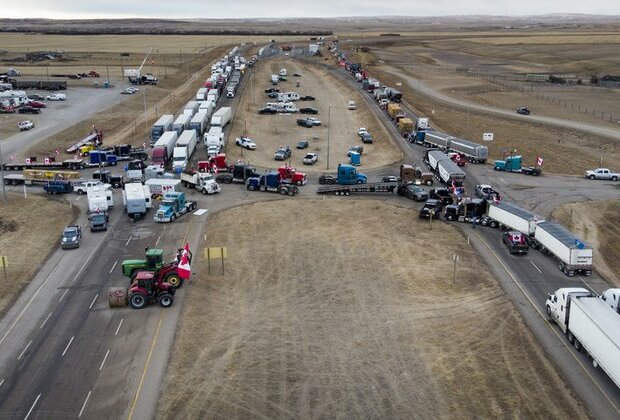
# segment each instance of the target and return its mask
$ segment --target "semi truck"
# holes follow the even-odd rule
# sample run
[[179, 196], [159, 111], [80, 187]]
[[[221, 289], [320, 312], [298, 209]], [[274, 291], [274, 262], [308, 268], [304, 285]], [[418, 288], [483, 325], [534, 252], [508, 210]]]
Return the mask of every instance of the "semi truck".
[[414, 126], [413, 121], [409, 118], [400, 118], [398, 122], [398, 129], [401, 134], [401, 135], [405, 136], [407, 135], [413, 130]]
[[450, 160], [448, 156], [444, 153], [438, 150], [434, 149], [428, 149], [426, 153], [425, 159], [430, 169], [436, 172], [439, 170], [439, 162], [446, 160]]
[[518, 155], [509, 156], [502, 160], [494, 160], [494, 170], [499, 171], [511, 172], [516, 173], [521, 173], [527, 175], [539, 176], [542, 172], [541, 168], [537, 166], [535, 167], [522, 167], [522, 156]]
[[189, 114], [191, 119], [198, 111], [200, 103], [199, 102], [195, 100], [191, 100], [184, 106], [183, 110], [183, 114]]
[[509, 202], [502, 201], [495, 203], [490, 201], [487, 211], [487, 215], [502, 225], [525, 234], [528, 238], [532, 238], [534, 236], [536, 229], [538, 223], [546, 221], [544, 218]]
[[433, 183], [434, 177], [432, 173], [427, 172], [423, 172], [421, 168], [417, 167], [413, 167], [412, 165], [402, 164], [400, 167], [400, 173], [399, 171], [400, 179], [400, 183], [414, 183], [418, 185], [423, 184], [430, 186], [434, 184]]
[[207, 100], [210, 101], [212, 101], [214, 104], [218, 101], [219, 97], [219, 90], [217, 89], [210, 89], [208, 92], [207, 96]]
[[166, 193], [178, 191], [181, 183], [180, 179], [156, 178], [152, 178], [145, 181], [144, 185], [148, 187], [150, 194], [152, 198], [161, 197]]
[[173, 222], [179, 217], [194, 210], [197, 206], [196, 202], [186, 201], [184, 192], [166, 192], [163, 197], [163, 199], [154, 217], [154, 221], [162, 223]]
[[174, 122], [172, 128], [179, 135], [181, 135], [183, 131], [190, 128], [190, 123], [192, 116], [193, 115], [187, 114], [180, 114]]
[[162, 135], [165, 132], [172, 130], [172, 126], [174, 121], [173, 115], [166, 114], [161, 116], [153, 126], [151, 132], [150, 138], [151, 140], [151, 144], [154, 144]]
[[[434, 131], [424, 131], [423, 144], [427, 147], [436, 147], [442, 150], [458, 152], [464, 155], [472, 163], [485, 163], [488, 159], [488, 147], [466, 140], [454, 137]], [[425, 124], [429, 124], [427, 120]]]
[[[217, 183], [222, 183], [229, 184], [234, 182], [237, 183], [245, 183], [248, 178], [261, 176], [256, 171], [255, 167], [248, 165], [244, 163], [238, 163], [229, 168], [230, 172], [228, 173], [219, 174], [216, 178]], [[216, 158], [219, 156], [221, 155], [217, 155]]]
[[203, 88], [199, 88], [196, 93], [196, 100], [198, 101], [202, 101], [206, 100], [206, 97], [208, 93], [208, 88], [202, 87]]
[[232, 117], [232, 108], [228, 107], [222, 107], [213, 114], [211, 118], [211, 126], [220, 127], [225, 127], [230, 121]]
[[387, 105], [387, 112], [390, 117], [390, 118], [395, 119], [396, 115], [400, 114], [402, 112], [400, 104], [391, 103]]
[[568, 340], [578, 352], [585, 350], [592, 359], [592, 363], [595, 368], [600, 367], [616, 385], [620, 388], [620, 317], [601, 298], [594, 296], [587, 290], [583, 288], [562, 288], [549, 295], [546, 301], [546, 312], [550, 319], [556, 322], [565, 334]]
[[152, 163], [157, 165], [166, 166], [172, 158], [173, 154], [173, 150], [178, 139], [178, 135], [176, 131], [167, 131], [162, 135], [160, 139], [154, 144], [152, 154]]
[[192, 171], [190, 172], [182, 172], [180, 180], [182, 185], [188, 188], [194, 188], [201, 192], [205, 195], [217, 193], [221, 191], [221, 187], [219, 185], [214, 179], [212, 173]]
[[123, 203], [126, 209], [126, 212], [129, 217], [135, 220], [141, 220], [152, 206], [152, 201], [149, 187], [140, 183], [126, 183], [123, 192]]
[[593, 248], [587, 245], [579, 238], [560, 225], [552, 222], [544, 221], [537, 224], [534, 235], [541, 252], [554, 255], [558, 262], [559, 269], [569, 276], [573, 276], [577, 272], [581, 272], [587, 276], [592, 275]]
[[444, 160], [437, 162], [437, 168], [439, 177], [444, 183], [448, 184], [452, 184], [458, 187], [462, 186], [466, 176], [464, 172], [459, 168], [457, 164], [450, 159]]
[[214, 108], [214, 102], [212, 101], [202, 101], [200, 103], [198, 112], [204, 112], [207, 114], [207, 118], [210, 118], [213, 112]]
[[278, 172], [269, 172], [269, 173], [261, 175], [257, 177], [250, 177], [247, 181], [246, 188], [251, 191], [276, 192], [283, 195], [295, 196], [298, 192], [298, 186], [288, 183], [282, 181]]
[[177, 141], [173, 151], [173, 169], [176, 171], [182, 171], [186, 170], [189, 164], [189, 161], [195, 150], [197, 139], [196, 130], [188, 130], [183, 132]]
[[190, 122], [190, 128], [195, 130], [197, 136], [201, 138], [207, 126], [208, 120], [208, 115], [206, 111], [200, 111], [195, 114], [192, 118]]

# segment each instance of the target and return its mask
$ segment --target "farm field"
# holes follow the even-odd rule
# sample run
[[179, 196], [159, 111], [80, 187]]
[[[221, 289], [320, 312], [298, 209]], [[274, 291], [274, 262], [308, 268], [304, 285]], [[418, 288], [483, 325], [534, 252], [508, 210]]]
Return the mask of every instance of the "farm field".
[[[431, 225], [412, 216], [412, 209], [375, 200], [289, 200], [246, 205], [210, 215], [207, 246], [228, 246], [225, 276], [217, 263], [210, 274], [202, 260], [189, 290], [163, 390], [168, 390], [158, 406], [159, 418], [319, 417], [428, 418], [449, 417], [458, 412], [460, 417], [586, 417], [584, 412], [553, 368], [492, 276], [453, 226], [440, 223]], [[458, 252], [462, 261], [453, 280], [452, 253]]]
[[[248, 83], [236, 112], [230, 133], [226, 152], [233, 160], [242, 159], [261, 167], [272, 167], [280, 162], [274, 162], [273, 156], [276, 149], [281, 146], [289, 145], [293, 150], [291, 164], [304, 172], [326, 171], [327, 167], [327, 149], [329, 144], [330, 170], [336, 168], [338, 163], [348, 163], [347, 152], [349, 147], [361, 143], [357, 133], [359, 127], [366, 127], [374, 137], [373, 144], [363, 144], [362, 165], [359, 169], [377, 167], [392, 163], [401, 159], [402, 153], [392, 141], [384, 127], [362, 99], [359, 92], [350, 90], [323, 69], [297, 60], [279, 58], [259, 62], [251, 72], [252, 83]], [[314, 101], [295, 101], [296, 108], [311, 107], [319, 111], [318, 115], [293, 114], [287, 115], [260, 115], [256, 112], [269, 102], [277, 102], [266, 95], [264, 89], [271, 88], [270, 75], [277, 74], [282, 67], [288, 70], [288, 80], [277, 85], [281, 92], [294, 92], [315, 97]], [[234, 144], [234, 139], [242, 135], [250, 136], [257, 144], [257, 150], [253, 151], [243, 150]], [[296, 119], [316, 116], [321, 122], [321, 126], [309, 128], [297, 126]], [[319, 154], [319, 161], [314, 166], [305, 166], [301, 169], [303, 157], [308, 152], [315, 152]], [[303, 139], [309, 141], [309, 148], [302, 150], [295, 149], [296, 143]], [[348, 100], [354, 100], [357, 105], [357, 110], [347, 110]], [[294, 77], [295, 72], [302, 77]], [[300, 82], [300, 87], [296, 87], [296, 82]]]

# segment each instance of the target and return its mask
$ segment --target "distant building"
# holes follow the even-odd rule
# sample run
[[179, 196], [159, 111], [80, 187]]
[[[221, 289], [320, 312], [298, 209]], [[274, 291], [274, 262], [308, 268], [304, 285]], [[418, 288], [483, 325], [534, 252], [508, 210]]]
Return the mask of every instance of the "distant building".
[[597, 84], [599, 87], [612, 88], [620, 88], [620, 76], [616, 76], [607, 75], [600, 77]]

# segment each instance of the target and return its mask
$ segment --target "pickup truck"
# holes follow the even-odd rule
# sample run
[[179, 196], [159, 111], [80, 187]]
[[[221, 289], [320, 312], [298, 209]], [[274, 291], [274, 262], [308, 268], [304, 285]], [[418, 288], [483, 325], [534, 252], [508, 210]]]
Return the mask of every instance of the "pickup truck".
[[585, 172], [585, 177], [592, 180], [596, 179], [599, 180], [611, 180], [616, 181], [620, 178], [620, 174], [613, 172], [606, 168], [598, 168], [593, 170], [589, 170]]
[[318, 154], [316, 153], [307, 153], [304, 158], [303, 160], [303, 164], [306, 165], [312, 165], [318, 161]]
[[511, 254], [527, 254], [528, 250], [528, 246], [526, 242], [525, 237], [522, 233], [515, 231], [508, 231], [503, 234], [502, 239]]
[[249, 150], [256, 150], [256, 145], [250, 138], [242, 137], [241, 137], [236, 139], [235, 143], [239, 146], [245, 148]]
[[274, 154], [274, 160], [279, 161], [285, 160], [291, 157], [291, 150], [289, 146], [285, 146], [277, 149]]
[[77, 225], [70, 225], [65, 227], [61, 236], [61, 245], [62, 249], [79, 248], [82, 232], [81, 227]]

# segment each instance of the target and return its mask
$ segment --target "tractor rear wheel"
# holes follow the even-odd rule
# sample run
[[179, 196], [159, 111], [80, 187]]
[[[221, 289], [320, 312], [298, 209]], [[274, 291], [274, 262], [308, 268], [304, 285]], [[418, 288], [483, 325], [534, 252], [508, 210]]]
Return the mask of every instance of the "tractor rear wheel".
[[147, 298], [144, 294], [140, 293], [135, 293], [130, 296], [129, 300], [130, 304], [133, 309], [140, 309], [144, 308], [147, 304]]
[[183, 281], [177, 273], [170, 273], [165, 276], [164, 281], [168, 283], [174, 287], [174, 289], [179, 288], [183, 285]]
[[280, 190], [280, 194], [282, 195], [286, 195], [288, 191], [286, 188], [281, 188]]
[[170, 293], [164, 292], [159, 295], [158, 300], [160, 306], [166, 308], [172, 306], [174, 300], [172, 295]]

